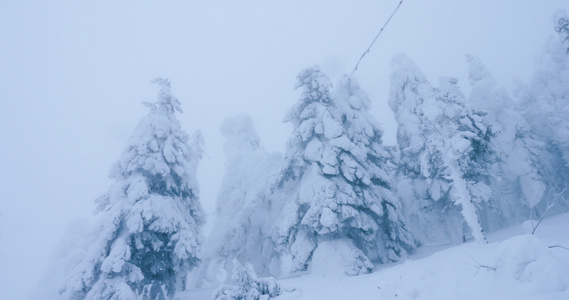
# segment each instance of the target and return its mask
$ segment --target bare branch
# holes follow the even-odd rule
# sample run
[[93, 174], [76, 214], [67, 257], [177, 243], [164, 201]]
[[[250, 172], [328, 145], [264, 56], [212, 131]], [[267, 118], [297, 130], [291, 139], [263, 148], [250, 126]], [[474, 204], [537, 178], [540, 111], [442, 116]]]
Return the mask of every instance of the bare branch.
[[555, 204], [549, 204], [547, 208], [540, 218], [538, 222], [533, 229], [532, 233], [530, 234], [534, 235], [535, 232], [538, 227], [541, 223], [543, 219], [544, 219], [548, 212], [554, 205]]
[[489, 265], [484, 265], [478, 262], [472, 255], [468, 254], [471, 258], [476, 264], [475, 266], [477, 269], [475, 275], [477, 275], [479, 270], [481, 269], [485, 269], [491, 271], [496, 271], [497, 269], [496, 267], [488, 266]]
[[569, 248], [567, 247], [566, 247], [559, 245], [554, 245], [547, 247], [550, 248], [560, 248], [564, 249], [569, 250]]

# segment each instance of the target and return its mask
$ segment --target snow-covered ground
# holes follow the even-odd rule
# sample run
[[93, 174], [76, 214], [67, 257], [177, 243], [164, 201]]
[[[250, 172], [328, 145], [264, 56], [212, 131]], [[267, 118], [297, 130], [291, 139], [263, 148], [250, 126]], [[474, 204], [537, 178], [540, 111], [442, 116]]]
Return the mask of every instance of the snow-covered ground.
[[[350, 277], [328, 272], [319, 271], [293, 278], [278, 280], [285, 293], [275, 299], [283, 300], [302, 299], [356, 299], [360, 300], [371, 299], [481, 299], [552, 300], [556, 299], [563, 300], [569, 299], [569, 214], [562, 214], [544, 220], [536, 230], [535, 235], [531, 235], [532, 226], [529, 222], [488, 234], [489, 244], [470, 242], [452, 247], [438, 246], [420, 247], [416, 253], [403, 262], [382, 266], [370, 274]], [[180, 299], [211, 299], [212, 289], [190, 291], [180, 296]]]

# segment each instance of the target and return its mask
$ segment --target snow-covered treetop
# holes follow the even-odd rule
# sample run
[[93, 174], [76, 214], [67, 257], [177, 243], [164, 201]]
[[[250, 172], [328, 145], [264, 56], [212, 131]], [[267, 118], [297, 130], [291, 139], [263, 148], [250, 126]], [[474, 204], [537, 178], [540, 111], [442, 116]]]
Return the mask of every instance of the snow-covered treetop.
[[[419, 94], [418, 91], [423, 85], [428, 84], [428, 82], [425, 76], [412, 60], [404, 54], [394, 56], [391, 62], [391, 66], [392, 70], [390, 78], [391, 82], [390, 98], [388, 103], [390, 107], [396, 115], [403, 113], [404, 108], [412, 108], [417, 105], [416, 100], [417, 97], [407, 97], [410, 95], [405, 95], [406, 91], [410, 91]], [[414, 103], [404, 103], [405, 101], [409, 102], [410, 101]]]
[[199, 188], [195, 176], [198, 161], [201, 158], [203, 139], [199, 130], [191, 137], [183, 130], [175, 115], [176, 111], [181, 112], [180, 103], [177, 98], [172, 95], [170, 89], [170, 83], [167, 79], [159, 78], [152, 81], [160, 86], [160, 90], [154, 103], [143, 103], [150, 108], [150, 113], [140, 120], [118, 162], [111, 169], [110, 177], [119, 181], [134, 176], [142, 176], [148, 179], [149, 191], [165, 195], [176, 195], [185, 197], [197, 197]]
[[344, 120], [346, 134], [349, 139], [356, 143], [361, 143], [365, 145], [369, 145], [372, 139], [382, 144], [381, 138], [383, 135], [383, 130], [378, 121], [368, 112], [371, 108], [371, 103], [367, 93], [360, 87], [356, 78], [351, 78], [346, 82], [340, 82], [341, 90], [337, 97], [334, 104], [338, 109]]
[[171, 94], [171, 85], [168, 79], [160, 77], [153, 80], [152, 83], [156, 83], [160, 86], [160, 90], [158, 95], [158, 99], [155, 103], [144, 102], [145, 105], [149, 107], [153, 111], [159, 109], [169, 113], [174, 113], [174, 111], [182, 112], [179, 100]]
[[308, 68], [300, 72], [297, 78], [298, 80], [295, 88], [303, 87], [303, 97], [306, 101], [310, 100], [325, 103], [330, 103], [331, 101], [329, 94], [332, 85], [328, 77], [321, 71], [319, 66], [316, 65], [311, 68]]
[[566, 11], [562, 9], [559, 9], [554, 15], [552, 19], [554, 26], [555, 31], [558, 32], [559, 35], [562, 41], [569, 43], [569, 18], [567, 15]]
[[[531, 84], [531, 95], [526, 95], [523, 103], [526, 107], [524, 113], [526, 118], [533, 127], [536, 132], [551, 141], [564, 141], [567, 134], [565, 126], [561, 124], [568, 119], [569, 111], [569, 87], [567, 83], [569, 80], [569, 18], [565, 10], [558, 10], [553, 17], [554, 29], [558, 35], [550, 37], [546, 43], [543, 54], [538, 59]], [[555, 137], [551, 134], [555, 133], [560, 136]]]
[[467, 55], [467, 61], [469, 65], [470, 69], [469, 70], [469, 77], [471, 84], [473, 84], [479, 81], [489, 79], [493, 79], [491, 74], [484, 65], [478, 57], [470, 55]]
[[[261, 188], [256, 186], [264, 180], [259, 180], [259, 176], [251, 178], [259, 172], [253, 172], [258, 168], [257, 165], [262, 163], [266, 158], [266, 152], [259, 146], [260, 140], [255, 130], [251, 117], [246, 112], [234, 117], [226, 117], [221, 126], [221, 132], [227, 138], [223, 148], [228, 160], [225, 162], [226, 171], [218, 197], [217, 212], [225, 220], [218, 220], [218, 223], [222, 222], [226, 222], [240, 214], [239, 210], [246, 205], [247, 201], [252, 201], [250, 198], [254, 199], [258, 192]], [[255, 188], [255, 192], [248, 195], [246, 194]], [[228, 228], [222, 228], [219, 230], [225, 230]], [[269, 170], [263, 170], [264, 173]]]
[[[469, 66], [469, 77], [470, 83], [473, 88], [471, 95], [469, 99], [469, 103], [473, 108], [481, 111], [485, 111], [491, 114], [493, 119], [498, 119], [497, 115], [503, 110], [512, 108], [514, 104], [508, 94], [507, 90], [497, 83], [489, 71], [478, 57], [467, 55], [467, 62]], [[507, 120], [501, 120], [505, 122]]]
[[242, 113], [235, 117], [227, 117], [223, 122], [221, 126], [221, 132], [227, 139], [224, 149], [227, 154], [231, 151], [235, 149], [243, 150], [248, 149], [254, 149], [258, 147], [260, 140], [253, 126], [252, 120], [250, 116], [244, 113]]
[[[330, 94], [332, 87], [332, 83], [325, 74], [321, 71], [318, 65], [303, 70], [297, 77], [297, 83], [294, 89], [303, 88], [303, 91], [299, 102], [290, 109], [284, 118], [284, 122], [296, 122], [300, 119], [304, 119], [300, 115], [306, 106], [314, 102], [319, 102], [326, 106], [332, 103], [332, 98]], [[298, 124], [294, 124], [296, 127]]]
[[399, 125], [397, 135], [398, 146], [403, 151], [410, 151], [415, 152], [421, 150], [423, 143], [422, 138], [417, 133], [421, 131], [421, 125], [422, 121], [416, 113], [416, 108], [424, 102], [428, 98], [433, 98], [435, 95], [435, 91], [427, 80], [425, 76], [412, 60], [403, 54], [394, 57], [391, 62], [392, 71], [390, 76], [391, 82], [390, 95], [388, 103], [395, 115], [395, 118]]

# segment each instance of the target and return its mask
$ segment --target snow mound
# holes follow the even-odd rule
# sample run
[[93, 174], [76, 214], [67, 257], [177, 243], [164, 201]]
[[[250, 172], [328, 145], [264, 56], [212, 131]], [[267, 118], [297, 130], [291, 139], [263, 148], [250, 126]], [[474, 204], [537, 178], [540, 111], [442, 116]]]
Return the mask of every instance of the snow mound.
[[233, 299], [250, 300], [263, 300], [273, 298], [277, 296], [281, 293], [281, 288], [273, 277], [265, 278], [258, 278], [253, 270], [252, 265], [248, 264], [244, 267], [235, 259], [233, 261], [234, 269], [232, 278], [236, 285], [223, 285], [214, 292], [213, 300], [229, 300]]
[[357, 248], [348, 240], [334, 240], [320, 243], [315, 251], [314, 251], [312, 259], [312, 274], [318, 274], [328, 276], [335, 276], [344, 275], [353, 276], [371, 272], [374, 269], [372, 264], [362, 251]]
[[[342, 247], [349, 249], [347, 245], [340, 246], [322, 242], [313, 254], [313, 273], [296, 278], [278, 280], [284, 291], [293, 290], [282, 294], [275, 299], [312, 299], [406, 299], [428, 300], [435, 299], [474, 299], [497, 300], [512, 299], [535, 300], [569, 300], [569, 236], [566, 231], [569, 226], [569, 213], [544, 219], [535, 235], [519, 234], [520, 226], [514, 226], [488, 235], [489, 244], [467, 243], [441, 250], [427, 247], [419, 248], [419, 253], [404, 262], [385, 266], [375, 272], [358, 276], [322, 276], [322, 274], [338, 274], [338, 262]], [[425, 257], [425, 252], [432, 253]]]
[[534, 235], [521, 235], [509, 239], [501, 243], [497, 249], [497, 254], [495, 262], [495, 267], [498, 273], [503, 274], [509, 278], [513, 278], [521, 282], [526, 282], [536, 286], [539, 291], [556, 291], [560, 292], [569, 290], [569, 264], [561, 260], [554, 255], [554, 250], [543, 243], [539, 238]]

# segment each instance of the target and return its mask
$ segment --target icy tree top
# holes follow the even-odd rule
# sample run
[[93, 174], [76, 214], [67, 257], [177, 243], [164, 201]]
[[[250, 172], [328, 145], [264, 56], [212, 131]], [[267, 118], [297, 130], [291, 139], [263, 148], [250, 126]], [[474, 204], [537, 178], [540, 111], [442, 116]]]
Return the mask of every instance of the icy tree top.
[[[392, 59], [391, 64], [392, 71], [390, 77], [392, 83], [390, 92], [389, 105], [396, 115], [403, 113], [402, 108], [405, 112], [405, 108], [414, 107], [418, 104], [416, 102], [416, 97], [410, 97], [404, 93], [411, 91], [415, 92], [423, 86], [428, 83], [428, 82], [425, 76], [412, 60], [403, 54], [399, 54]], [[406, 103], [410, 101], [414, 103]]]
[[260, 140], [255, 130], [251, 117], [247, 113], [243, 113], [235, 117], [227, 117], [223, 122], [221, 126], [221, 133], [228, 139], [224, 147], [225, 152], [228, 153], [235, 149], [241, 150], [248, 149], [254, 149], [259, 146]]
[[559, 9], [554, 15], [552, 19], [554, 23], [554, 27], [555, 31], [559, 33], [560, 36], [563, 41], [568, 41], [569, 39], [569, 18], [567, 15], [566, 11], [562, 9]]
[[199, 189], [195, 176], [198, 161], [201, 157], [201, 147], [203, 140], [199, 132], [190, 137], [182, 128], [175, 115], [175, 111], [181, 112], [180, 101], [170, 93], [170, 83], [167, 79], [159, 78], [152, 82], [159, 84], [160, 88], [156, 101], [152, 103], [143, 103], [152, 110], [139, 122], [119, 160], [113, 167], [110, 174], [113, 179], [121, 180], [137, 174], [148, 179], [150, 190], [164, 194], [182, 195], [184, 197], [192, 195], [196, 197]]
[[492, 75], [490, 73], [479, 58], [475, 56], [467, 55], [467, 61], [469, 65], [470, 69], [469, 70], [469, 78], [472, 85], [473, 85], [477, 82], [483, 80], [488, 80], [493, 79]]
[[330, 95], [329, 95], [332, 84], [326, 75], [321, 71], [319, 66], [313, 66], [312, 68], [308, 68], [302, 71], [297, 77], [298, 81], [295, 88], [303, 87], [303, 98], [310, 102], [317, 101], [323, 103], [330, 103], [331, 101]]
[[289, 110], [285, 117], [284, 122], [296, 122], [295, 120], [302, 119], [301, 113], [309, 104], [314, 102], [321, 103], [326, 106], [333, 102], [330, 92], [332, 88], [332, 84], [326, 75], [321, 71], [319, 66], [313, 66], [312, 68], [308, 68], [302, 71], [297, 77], [297, 83], [294, 89], [303, 88], [303, 91], [299, 102]]
[[158, 77], [151, 82], [158, 84], [160, 88], [158, 95], [158, 99], [155, 103], [144, 102], [145, 105], [149, 107], [153, 111], [159, 109], [164, 111], [168, 113], [173, 113], [176, 111], [182, 113], [182, 111], [179, 100], [171, 94], [171, 85], [169, 80], [164, 78]]

